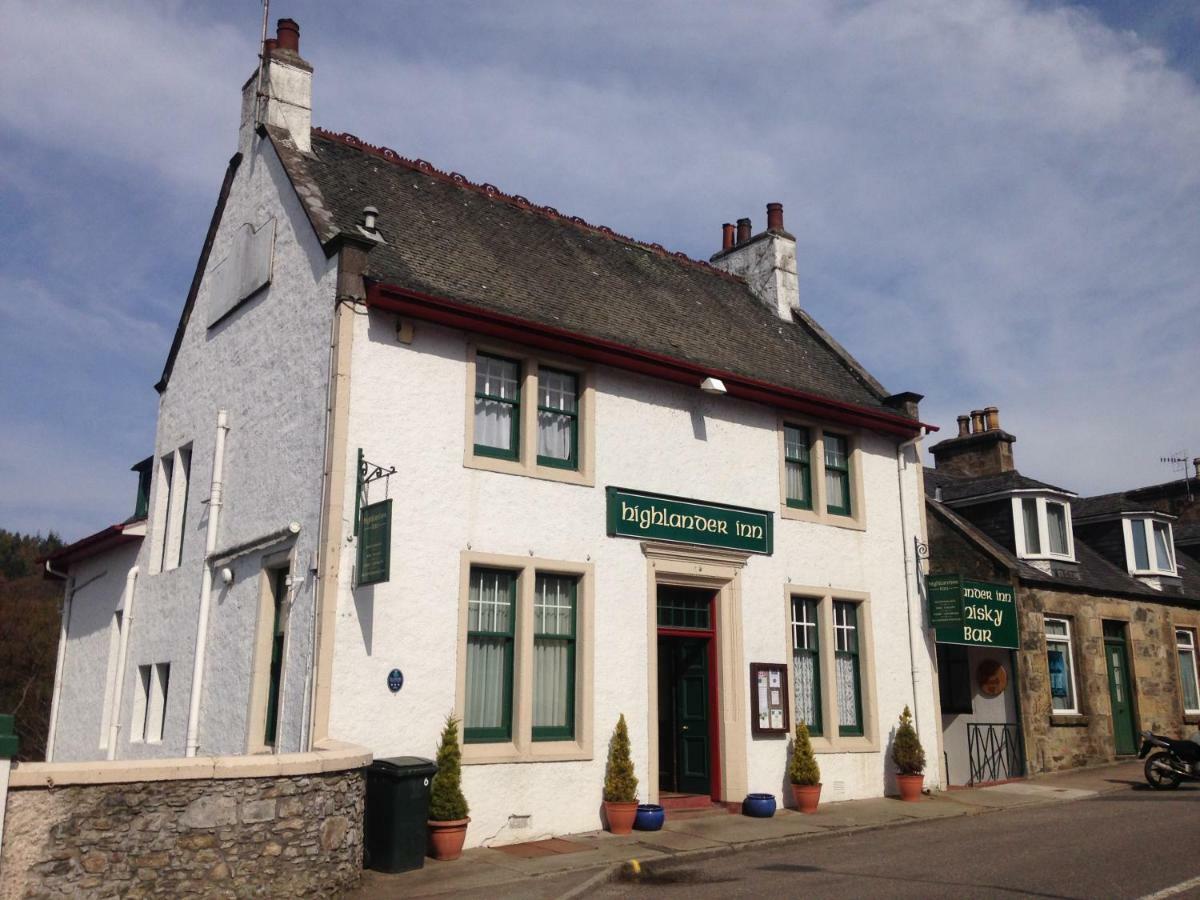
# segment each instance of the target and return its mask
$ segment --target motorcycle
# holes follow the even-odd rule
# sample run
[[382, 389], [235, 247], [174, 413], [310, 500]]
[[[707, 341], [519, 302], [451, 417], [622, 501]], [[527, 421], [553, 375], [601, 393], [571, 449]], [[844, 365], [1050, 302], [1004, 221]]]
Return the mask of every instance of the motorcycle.
[[1143, 740], [1138, 757], [1146, 760], [1144, 772], [1147, 783], [1155, 790], [1177, 789], [1183, 779], [1200, 780], [1200, 732], [1186, 740], [1179, 740], [1145, 731], [1140, 734]]

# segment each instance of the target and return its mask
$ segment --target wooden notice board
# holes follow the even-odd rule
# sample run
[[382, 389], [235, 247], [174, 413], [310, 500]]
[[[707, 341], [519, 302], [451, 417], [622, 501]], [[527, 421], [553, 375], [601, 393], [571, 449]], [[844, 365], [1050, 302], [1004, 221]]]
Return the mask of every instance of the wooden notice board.
[[750, 663], [752, 713], [751, 718], [752, 733], [763, 735], [787, 735], [790, 731], [786, 664]]

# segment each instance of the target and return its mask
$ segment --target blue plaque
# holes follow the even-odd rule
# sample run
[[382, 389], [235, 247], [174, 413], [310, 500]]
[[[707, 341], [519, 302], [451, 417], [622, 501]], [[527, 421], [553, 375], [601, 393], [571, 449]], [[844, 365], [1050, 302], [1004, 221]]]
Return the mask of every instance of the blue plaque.
[[394, 693], [398, 692], [403, 687], [404, 681], [403, 673], [398, 669], [392, 669], [387, 676], [387, 685], [390, 691]]

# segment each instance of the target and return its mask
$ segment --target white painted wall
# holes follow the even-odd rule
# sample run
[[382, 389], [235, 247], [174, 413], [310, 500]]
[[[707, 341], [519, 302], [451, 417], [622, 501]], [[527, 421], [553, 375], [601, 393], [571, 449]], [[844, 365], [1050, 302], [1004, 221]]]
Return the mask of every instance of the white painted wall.
[[[239, 167], [206, 269], [209, 274], [231, 251], [233, 237], [247, 221], [259, 225], [273, 216], [277, 222], [272, 285], [214, 327], [208, 329], [209, 277], [203, 282], [167, 388], [161, 397], [154, 453], [157, 459], [191, 442], [192, 454], [182, 565], [164, 573], [150, 564], [151, 553], [161, 553], [161, 525], [152, 512], [141, 554], [134, 623], [128, 646], [122, 726], [117, 758], [183, 756], [218, 408], [228, 410], [230, 430], [226, 441], [224, 507], [219, 520], [218, 551], [299, 522], [302, 530], [294, 542], [297, 573], [305, 579], [295, 593], [289, 632], [283, 719], [277, 750], [300, 750], [306, 676], [310, 668], [314, 582], [307, 570], [316, 547], [322, 477], [329, 337], [335, 293], [336, 259], [326, 257], [270, 144], [258, 141]], [[214, 580], [199, 735], [201, 755], [246, 752], [250, 678], [263, 557], [289, 543], [246, 555], [230, 565], [236, 575], [231, 587]], [[110, 601], [71, 636], [67, 659], [80, 661], [64, 674], [59, 759], [103, 758], [97, 739]], [[130, 743], [128, 725], [139, 665], [171, 663], [164, 737], [160, 744]], [[166, 506], [157, 476], [149, 503], [152, 511]], [[112, 576], [111, 598], [119, 597], [126, 567]]]
[[[968, 652], [968, 667], [971, 683], [973, 713], [967, 714], [943, 714], [943, 739], [948, 781], [952, 785], [967, 785], [970, 780], [970, 762], [967, 727], [969, 723], [1018, 723], [1015, 695], [1015, 675], [1011, 652], [1007, 650], [977, 647], [969, 647]], [[988, 697], [978, 690], [977, 673], [980, 665], [989, 659], [1001, 664], [1008, 673], [1009, 682], [1005, 691], [997, 697]]]
[[[352, 591], [348, 583], [354, 547], [346, 549], [336, 631], [331, 730], [335, 737], [368, 745], [379, 755], [433, 756], [442, 720], [454, 707], [460, 553], [464, 550], [594, 563], [596, 599], [594, 759], [582, 762], [466, 765], [463, 785], [473, 811], [468, 843], [502, 842], [596, 828], [608, 736], [622, 711], [629, 724], [636, 768], [646, 797], [648, 705], [647, 567], [638, 541], [604, 536], [606, 484], [779, 511], [777, 414], [767, 408], [605, 368], [596, 370], [596, 486], [584, 487], [463, 467], [466, 340], [462, 334], [417, 322], [412, 345], [397, 343], [394, 318], [375, 311], [358, 319], [352, 370], [348, 471], [359, 446], [371, 461], [398, 468], [390, 483], [394, 509], [391, 581]], [[877, 796], [891, 786], [886, 750], [900, 710], [912, 700], [894, 440], [863, 434], [866, 531], [780, 519], [777, 514], [774, 556], [752, 556], [741, 576], [745, 662], [784, 662], [791, 649], [785, 622], [784, 587], [790, 582], [870, 592], [875, 640], [877, 720], [883, 752], [821, 755], [827, 800]], [[748, 670], [741, 677], [747, 732], [749, 789], [782, 795], [786, 741], [750, 738]], [[938, 742], [928, 653], [919, 660], [923, 741], [932, 758]], [[909, 467], [906, 488], [910, 522], [918, 522], [917, 466]], [[393, 666], [405, 671], [405, 687], [393, 696], [384, 683]], [[506, 830], [511, 814], [532, 815], [529, 831]], [[344, 515], [350, 532], [354, 492], [348, 491]]]

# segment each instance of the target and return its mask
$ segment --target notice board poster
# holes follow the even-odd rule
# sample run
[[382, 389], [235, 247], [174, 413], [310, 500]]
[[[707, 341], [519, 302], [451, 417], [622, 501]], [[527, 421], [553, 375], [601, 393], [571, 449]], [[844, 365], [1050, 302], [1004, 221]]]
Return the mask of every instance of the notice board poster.
[[356, 572], [358, 585], [369, 585], [388, 581], [390, 572], [390, 534], [392, 503], [391, 499], [364, 506], [361, 510], [358, 537], [357, 560]]
[[757, 663], [750, 664], [752, 710], [751, 721], [753, 734], [770, 735], [785, 735], [789, 733], [787, 672], [785, 664]]

